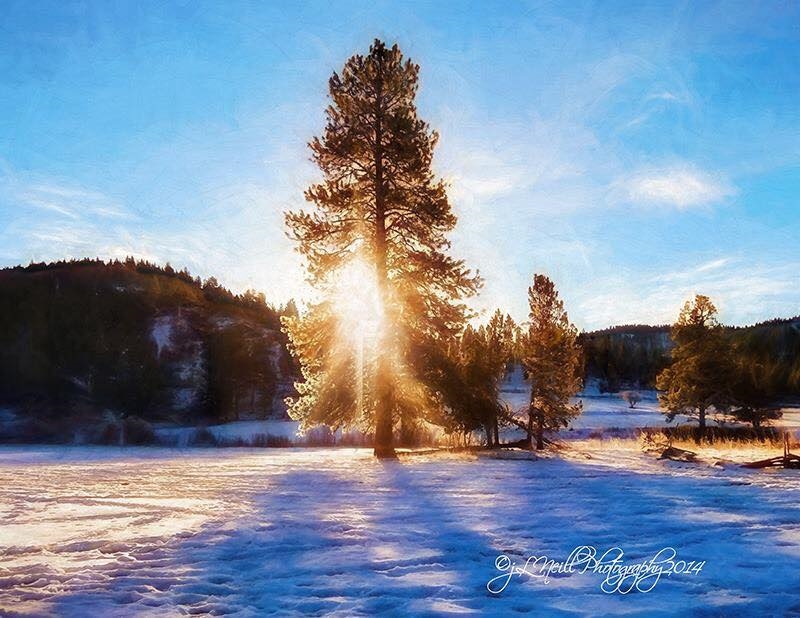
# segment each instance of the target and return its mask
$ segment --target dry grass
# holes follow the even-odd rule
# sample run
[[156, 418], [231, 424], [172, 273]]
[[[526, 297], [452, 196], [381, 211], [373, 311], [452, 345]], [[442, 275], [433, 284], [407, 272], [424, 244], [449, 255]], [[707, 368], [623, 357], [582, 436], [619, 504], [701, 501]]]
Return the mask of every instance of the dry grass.
[[[697, 453], [699, 460], [708, 462], [727, 461], [738, 464], [761, 460], [782, 455], [783, 451], [783, 444], [781, 439], [768, 440], [733, 438], [718, 438], [711, 442], [705, 441], [698, 445], [693, 439], [678, 439], [671, 442], [672, 446]], [[645, 449], [641, 438], [612, 436], [606, 437], [593, 436], [582, 440], [570, 441], [566, 443], [570, 456], [591, 459], [601, 458], [606, 459], [619, 455], [620, 461], [639, 456]], [[660, 454], [670, 443], [666, 441], [664, 443], [653, 447], [648, 451], [654, 456]], [[800, 446], [795, 439], [791, 440], [790, 449], [800, 453]]]

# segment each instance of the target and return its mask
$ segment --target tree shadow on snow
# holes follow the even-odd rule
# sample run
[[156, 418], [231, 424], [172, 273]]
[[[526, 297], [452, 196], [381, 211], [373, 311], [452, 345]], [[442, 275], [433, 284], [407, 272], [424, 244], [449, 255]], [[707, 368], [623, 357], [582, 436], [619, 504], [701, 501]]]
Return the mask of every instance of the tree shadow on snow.
[[[314, 469], [296, 462], [270, 477], [269, 488], [248, 496], [249, 513], [231, 520], [212, 522], [192, 536], [139, 548], [141, 553], [104, 571], [91, 587], [57, 596], [50, 611], [61, 615], [124, 614], [179, 607], [188, 612], [264, 614], [429, 615], [463, 612], [503, 614], [523, 612], [552, 616], [631, 612], [652, 615], [724, 615], [738, 611], [782, 614], [800, 610], [796, 588], [799, 543], [781, 532], [798, 524], [798, 509], [791, 498], [761, 487], [734, 484], [724, 476], [696, 477], [636, 473], [558, 459], [531, 462], [446, 460], [382, 462], [365, 459], [354, 465]], [[631, 562], [646, 559], [663, 547], [673, 546], [682, 559], [708, 561], [700, 575], [667, 577], [649, 594], [607, 595], [600, 590], [601, 574], [555, 577], [546, 585], [541, 579], [515, 578], [500, 596], [491, 596], [485, 585], [496, 574], [495, 559], [502, 552], [521, 564], [529, 554], [563, 560], [578, 545], [592, 545], [602, 550], [619, 545]]]

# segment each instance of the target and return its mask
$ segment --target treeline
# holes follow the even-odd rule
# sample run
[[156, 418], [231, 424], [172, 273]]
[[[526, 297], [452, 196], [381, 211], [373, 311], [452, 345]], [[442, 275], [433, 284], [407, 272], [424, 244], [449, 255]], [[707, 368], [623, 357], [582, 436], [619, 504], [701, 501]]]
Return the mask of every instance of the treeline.
[[29, 434], [31, 439], [66, 438], [70, 428], [103, 427], [102, 418], [136, 418], [144, 421], [213, 422], [273, 414], [295, 372], [280, 326], [281, 315], [296, 313], [293, 304], [277, 308], [267, 303], [263, 294], [251, 291], [235, 295], [212, 278], [203, 281], [182, 270], [130, 258], [122, 261], [78, 260], [0, 269], [0, 407], [14, 410], [21, 424], [13, 429], [15, 434]]
[[626, 388], [653, 388], [657, 374], [669, 364], [669, 354], [672, 344], [668, 326], [636, 326], [618, 327], [581, 334], [579, 339], [584, 352], [585, 372], [586, 379], [597, 379], [600, 392], [617, 392]]
[[[179, 423], [216, 422], [285, 415], [284, 398], [293, 393], [293, 384], [300, 379], [297, 364], [288, 351], [288, 341], [281, 327], [281, 317], [298, 316], [293, 302], [279, 308], [268, 303], [263, 294], [251, 291], [236, 295], [211, 278], [203, 280], [183, 270], [131, 258], [106, 262], [94, 258], [0, 269], [0, 409], [13, 409], [19, 421], [13, 435], [34, 440], [67, 440], [77, 431], [106, 431], [122, 422], [133, 424], [171, 421]], [[467, 329], [438, 361], [440, 377], [434, 386], [449, 402], [444, 417], [429, 419], [454, 431], [483, 430], [489, 444], [498, 444], [498, 426], [525, 423], [524, 429], [535, 434], [539, 417], [516, 418], [499, 403], [498, 386], [509, 367], [519, 364], [541, 376], [547, 373], [524, 352], [534, 334], [530, 324], [518, 325], [498, 311], [485, 325]], [[658, 375], [674, 360], [671, 327], [633, 324], [577, 335], [578, 362], [586, 379], [598, 379], [602, 391], [654, 387]], [[750, 327], [719, 327], [739, 367], [746, 367], [761, 396], [774, 400], [800, 396], [800, 318], [767, 321]], [[0, 439], [10, 438], [0, 426]]]
[[[214, 276], [203, 281], [199, 276], [192, 276], [186, 267], [178, 271], [168, 263], [163, 266], [144, 260], [129, 256], [123, 260], [116, 259], [107, 262], [98, 258], [90, 258], [62, 260], [51, 262], [32, 262], [26, 266], [19, 265], [0, 269], [0, 284], [12, 273], [44, 273], [52, 271], [76, 271], [80, 269], [99, 269], [107, 271], [111, 277], [115, 275], [125, 277], [126, 273], [137, 273], [143, 275], [155, 275], [166, 278], [179, 280], [196, 290], [199, 294], [187, 294], [185, 289], [183, 297], [195, 302], [201, 297], [210, 302], [231, 305], [256, 312], [264, 323], [276, 329], [280, 327], [280, 315], [286, 312], [297, 312], [292, 299], [284, 307], [276, 307], [268, 303], [263, 293], [252, 290], [248, 290], [241, 294], [235, 294], [220, 284]], [[168, 296], [162, 294], [162, 299]]]
[[[597, 379], [601, 391], [615, 392], [630, 388], [655, 388], [655, 377], [670, 364], [673, 345], [669, 326], [632, 325], [615, 327], [581, 334], [580, 339], [584, 352], [586, 377]], [[740, 360], [757, 371], [766, 391], [775, 398], [800, 396], [800, 316], [786, 319], [775, 319], [744, 327], [724, 327], [724, 332]]]
[[772, 320], [747, 327], [730, 328], [726, 329], [738, 355], [747, 360], [751, 370], [758, 378], [768, 396], [773, 398], [788, 397], [800, 397], [800, 315], [793, 318]]

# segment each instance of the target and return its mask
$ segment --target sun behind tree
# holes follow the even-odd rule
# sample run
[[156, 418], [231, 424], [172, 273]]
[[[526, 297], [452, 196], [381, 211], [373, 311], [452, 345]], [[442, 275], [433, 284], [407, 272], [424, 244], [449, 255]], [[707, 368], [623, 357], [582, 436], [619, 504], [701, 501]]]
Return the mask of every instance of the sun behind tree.
[[474, 293], [481, 283], [461, 262], [448, 255], [448, 234], [456, 224], [443, 182], [434, 176], [431, 167], [437, 136], [417, 114], [415, 99], [418, 86], [419, 66], [404, 58], [396, 44], [390, 48], [377, 39], [367, 54], [350, 57], [341, 73], [334, 73], [329, 82], [331, 105], [326, 109], [327, 122], [323, 135], [310, 141], [314, 161], [323, 173], [323, 180], [306, 190], [306, 198], [315, 208], [286, 213], [287, 226], [306, 262], [310, 281], [320, 293], [320, 300], [301, 317], [285, 321], [291, 344], [301, 364], [305, 382], [298, 385], [299, 397], [290, 404], [290, 414], [308, 426], [323, 422], [333, 427], [360, 425], [375, 429], [375, 455], [392, 457], [394, 424], [436, 403], [429, 374], [431, 350], [462, 329], [467, 313], [462, 299]]

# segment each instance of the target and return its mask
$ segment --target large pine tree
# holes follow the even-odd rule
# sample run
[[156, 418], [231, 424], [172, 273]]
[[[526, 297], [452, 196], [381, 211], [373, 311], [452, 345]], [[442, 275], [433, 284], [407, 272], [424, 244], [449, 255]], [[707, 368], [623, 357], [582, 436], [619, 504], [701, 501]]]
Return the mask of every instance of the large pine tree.
[[578, 335], [576, 327], [571, 324], [554, 284], [546, 275], [535, 274], [533, 284], [528, 291], [530, 312], [528, 330], [521, 336], [520, 347], [521, 360], [531, 385], [531, 391], [526, 428], [528, 445], [532, 448], [535, 435], [537, 450], [544, 447], [544, 429], [554, 430], [564, 426], [581, 411], [581, 405], [569, 402], [581, 387], [582, 353], [577, 341]]
[[[301, 318], [287, 320], [287, 330], [303, 370], [305, 382], [299, 386], [299, 397], [291, 403], [290, 413], [308, 425], [322, 422], [337, 427], [362, 423], [375, 428], [375, 455], [392, 457], [394, 425], [436, 401], [428, 374], [436, 347], [462, 329], [467, 314], [462, 299], [474, 293], [480, 282], [461, 262], [449, 256], [447, 234], [456, 225], [443, 182], [435, 177], [431, 168], [437, 136], [417, 114], [415, 102], [420, 67], [404, 57], [396, 45], [390, 48], [377, 39], [367, 54], [350, 57], [341, 73], [334, 73], [329, 82], [330, 102], [324, 134], [309, 143], [324, 180], [306, 190], [306, 198], [315, 208], [286, 214], [288, 228], [306, 259], [310, 282], [320, 291], [320, 299]], [[350, 278], [350, 289], [343, 289], [342, 281]]]

